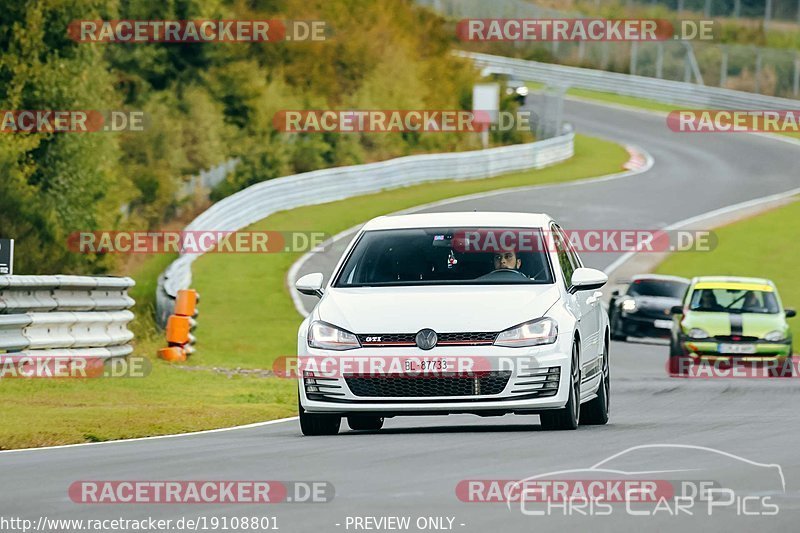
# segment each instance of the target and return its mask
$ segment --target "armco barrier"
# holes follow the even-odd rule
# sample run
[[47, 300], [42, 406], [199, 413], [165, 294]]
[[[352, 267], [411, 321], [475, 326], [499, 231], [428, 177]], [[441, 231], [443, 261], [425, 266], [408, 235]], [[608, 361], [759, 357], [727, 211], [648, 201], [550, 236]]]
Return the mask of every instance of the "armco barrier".
[[129, 309], [135, 301], [127, 295], [127, 289], [135, 285], [131, 278], [74, 276], [58, 275], [54, 276], [0, 276], [0, 351], [5, 359], [19, 356], [42, 357], [54, 356], [97, 357], [114, 357], [128, 355], [133, 350], [129, 344], [134, 335], [126, 326], [135, 317]]
[[[520, 170], [541, 168], [569, 159], [574, 154], [574, 135], [570, 133], [557, 137], [532, 143], [465, 152], [417, 155], [368, 164], [327, 169], [274, 179], [251, 186], [216, 203], [200, 215], [186, 227], [185, 231], [237, 231], [280, 210], [329, 202], [388, 189], [441, 180], [486, 178]], [[157, 292], [157, 321], [163, 328], [172, 313], [178, 290], [190, 288], [191, 280], [191, 264], [200, 254], [184, 254], [172, 263], [160, 277]]]
[[800, 101], [791, 99], [760, 95], [739, 91], [647, 77], [545, 63], [485, 54], [462, 51], [456, 51], [457, 55], [471, 59], [486, 74], [504, 74], [521, 81], [534, 81], [561, 87], [573, 87], [647, 99], [684, 106], [694, 106], [700, 108], [756, 110], [789, 110], [796, 109]]

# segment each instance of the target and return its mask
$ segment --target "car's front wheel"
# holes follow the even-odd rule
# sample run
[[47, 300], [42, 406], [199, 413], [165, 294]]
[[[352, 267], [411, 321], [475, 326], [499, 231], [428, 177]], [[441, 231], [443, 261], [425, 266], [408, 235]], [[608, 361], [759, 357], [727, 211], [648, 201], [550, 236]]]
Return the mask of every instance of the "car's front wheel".
[[602, 367], [602, 379], [595, 398], [582, 407], [581, 413], [580, 423], [588, 425], [605, 425], [608, 421], [609, 417], [610, 397], [610, 379], [609, 356], [609, 349], [607, 341], [604, 348]]
[[619, 316], [619, 311], [613, 310], [613, 308], [611, 312], [610, 323], [610, 334], [612, 340], [624, 341], [628, 339], [622, 332], [621, 320]]
[[685, 376], [689, 374], [689, 368], [692, 362], [680, 344], [680, 340], [676, 341], [671, 338], [668, 365], [668, 371], [671, 376]]
[[540, 418], [542, 427], [547, 430], [572, 430], [577, 429], [580, 418], [580, 363], [578, 342], [576, 338], [573, 344], [571, 369], [569, 383], [569, 397], [567, 403], [563, 408], [550, 411], [545, 411], [540, 414]]
[[375, 431], [379, 430], [383, 427], [384, 421], [383, 417], [363, 415], [351, 415], [347, 417], [348, 426], [353, 430], [368, 430]]
[[301, 430], [303, 435], [310, 436], [333, 435], [338, 433], [341, 423], [341, 415], [327, 414], [312, 414], [305, 412], [298, 398], [299, 415]]

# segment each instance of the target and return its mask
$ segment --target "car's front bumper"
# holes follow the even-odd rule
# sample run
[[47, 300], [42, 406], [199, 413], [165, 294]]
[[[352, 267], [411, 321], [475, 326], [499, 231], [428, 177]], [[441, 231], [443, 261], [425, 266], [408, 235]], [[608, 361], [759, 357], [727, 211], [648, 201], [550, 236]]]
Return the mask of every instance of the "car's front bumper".
[[[693, 359], [712, 362], [721, 361], [734, 361], [761, 362], [773, 360], [784, 360], [791, 356], [791, 342], [768, 342], [764, 341], [735, 343], [731, 342], [723, 342], [715, 340], [705, 341], [686, 340], [682, 343], [686, 353]], [[721, 351], [721, 344], [731, 344], [748, 348], [754, 353], [725, 353]]]
[[651, 316], [644, 316], [640, 314], [622, 312], [620, 316], [620, 324], [622, 332], [625, 336], [640, 337], [648, 337], [667, 338], [671, 335], [672, 320], [668, 314], [658, 318]]
[[[303, 375], [302, 367], [299, 372], [300, 401], [305, 411], [311, 413], [380, 413], [387, 416], [401, 415], [467, 413], [485, 414], [520, 413], [560, 408], [566, 404], [569, 392], [568, 386], [571, 364], [572, 338], [568, 335], [560, 335], [555, 344], [525, 348], [510, 348], [491, 346], [478, 346], [438, 347], [428, 351], [408, 347], [359, 349], [336, 353], [340, 357], [389, 359], [394, 358], [419, 358], [430, 360], [441, 358], [475, 358], [482, 362], [481, 369], [490, 372], [509, 372], [508, 380], [498, 393], [487, 394], [475, 389], [469, 394], [438, 396], [366, 396], [363, 389], [356, 395], [348, 380], [352, 375], [320, 378], [319, 372], [312, 378]], [[306, 356], [314, 357], [331, 356], [332, 352], [307, 349]], [[555, 368], [558, 372], [558, 380], [549, 384], [546, 376], [553, 374]], [[551, 390], [556, 382], [555, 394], [541, 395], [535, 391]], [[588, 388], [599, 379], [599, 372], [597, 377], [590, 377], [586, 384]], [[382, 374], [371, 373], [365, 377], [381, 379]], [[415, 380], [419, 377], [408, 376], [394, 379]], [[480, 371], [475, 374], [476, 381], [482, 375]], [[456, 379], [463, 379], [463, 372]]]

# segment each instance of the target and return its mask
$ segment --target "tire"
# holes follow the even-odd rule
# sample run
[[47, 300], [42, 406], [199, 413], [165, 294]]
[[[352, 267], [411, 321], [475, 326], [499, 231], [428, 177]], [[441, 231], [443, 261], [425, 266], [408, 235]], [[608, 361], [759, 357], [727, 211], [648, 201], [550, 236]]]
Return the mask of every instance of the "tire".
[[583, 406], [580, 412], [580, 424], [584, 425], [605, 425], [609, 419], [610, 395], [610, 379], [609, 356], [609, 350], [608, 343], [605, 343], [603, 357], [602, 379], [598, 388], [597, 397], [592, 400]]
[[301, 430], [304, 436], [312, 436], [335, 435], [338, 433], [341, 423], [341, 415], [335, 414], [310, 414], [305, 412], [298, 399], [299, 415]]
[[563, 408], [549, 411], [545, 411], [540, 414], [540, 418], [542, 427], [547, 430], [574, 430], [578, 428], [580, 417], [580, 363], [578, 342], [576, 338], [573, 344], [572, 360], [569, 385], [569, 397], [567, 403]]
[[612, 340], [621, 341], [626, 341], [627, 336], [621, 333], [621, 328], [619, 316], [619, 311], [612, 311], [610, 319], [610, 336]]
[[383, 417], [363, 415], [352, 415], [347, 417], [347, 422], [350, 429], [354, 430], [377, 431], [383, 427], [384, 421]]
[[670, 351], [668, 363], [668, 371], [671, 376], [684, 376], [688, 375], [689, 359], [683, 350], [671, 339], [670, 342]]

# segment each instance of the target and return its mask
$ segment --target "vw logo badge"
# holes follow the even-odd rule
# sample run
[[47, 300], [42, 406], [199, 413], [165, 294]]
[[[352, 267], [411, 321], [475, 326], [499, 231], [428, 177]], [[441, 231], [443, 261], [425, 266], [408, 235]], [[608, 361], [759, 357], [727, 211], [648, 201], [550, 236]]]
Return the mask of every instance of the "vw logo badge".
[[436, 346], [438, 339], [436, 332], [431, 329], [426, 328], [419, 331], [416, 335], [415, 340], [417, 347], [423, 350], [429, 350]]

